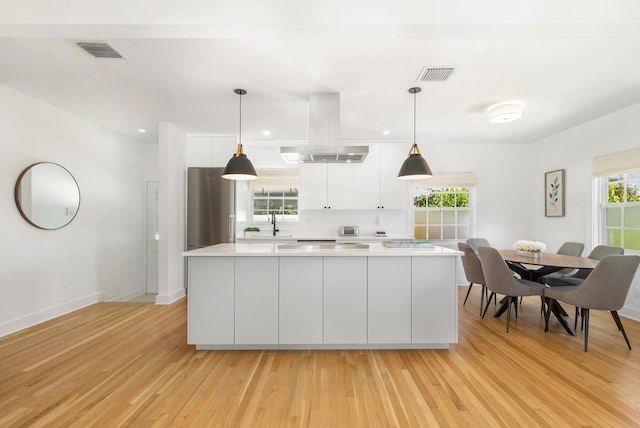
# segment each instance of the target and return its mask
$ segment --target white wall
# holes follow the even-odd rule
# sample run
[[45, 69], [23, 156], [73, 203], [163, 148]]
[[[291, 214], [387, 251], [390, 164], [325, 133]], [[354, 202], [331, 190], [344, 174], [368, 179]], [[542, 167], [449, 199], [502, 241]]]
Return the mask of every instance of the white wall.
[[[532, 227], [532, 238], [547, 243], [549, 250], [554, 251], [565, 241], [571, 240], [585, 243], [585, 254], [589, 253], [593, 247], [601, 243], [593, 241], [592, 234], [593, 212], [593, 187], [592, 164], [594, 157], [640, 146], [640, 104], [638, 104], [544, 139], [536, 143], [534, 157], [531, 162], [534, 166], [535, 188], [530, 220]], [[544, 216], [544, 172], [558, 169], [566, 169], [566, 216], [549, 218]], [[637, 274], [626, 302], [623, 314], [640, 320], [640, 274]]]
[[172, 123], [160, 123], [159, 128], [159, 181], [159, 267], [160, 265], [158, 292], [156, 299], [156, 304], [169, 304], [185, 296], [185, 262], [182, 253], [185, 248], [185, 215], [186, 165], [186, 134]]
[[[32, 98], [0, 86], [0, 148], [0, 194], [4, 201], [0, 206], [0, 224], [2, 240], [0, 253], [0, 336], [101, 300], [110, 300], [144, 292], [144, 184], [141, 170], [143, 150], [140, 144], [109, 133], [84, 120]], [[14, 184], [19, 174], [28, 165], [41, 161], [55, 162], [67, 168], [75, 177], [80, 187], [81, 201], [77, 217], [67, 226], [58, 230], [48, 231], [35, 228], [22, 219], [13, 201]]]

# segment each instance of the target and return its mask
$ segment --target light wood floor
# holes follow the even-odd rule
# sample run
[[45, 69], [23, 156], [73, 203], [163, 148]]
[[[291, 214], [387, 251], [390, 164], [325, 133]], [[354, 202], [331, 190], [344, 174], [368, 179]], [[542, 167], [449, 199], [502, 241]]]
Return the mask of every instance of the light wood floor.
[[194, 427], [213, 426], [304, 427], [535, 426], [640, 426], [640, 323], [622, 319], [635, 349], [629, 352], [609, 313], [593, 311], [589, 353], [582, 351], [582, 335], [570, 338], [555, 321], [545, 335], [537, 297], [525, 299], [518, 319], [513, 322], [509, 334], [504, 333], [504, 319], [478, 318], [479, 291], [475, 289], [467, 305], [459, 310], [459, 343], [446, 350], [404, 351], [196, 351], [186, 344], [186, 300], [167, 307], [144, 303], [100, 303], [0, 339], [0, 427], [177, 426]]

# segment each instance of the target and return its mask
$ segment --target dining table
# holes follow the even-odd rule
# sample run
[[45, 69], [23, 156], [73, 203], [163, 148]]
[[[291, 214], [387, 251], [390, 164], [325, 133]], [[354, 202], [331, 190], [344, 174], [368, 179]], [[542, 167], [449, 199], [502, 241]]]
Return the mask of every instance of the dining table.
[[[534, 281], [539, 281], [541, 275], [535, 272], [544, 269], [544, 274], [564, 269], [594, 269], [600, 260], [590, 258], [552, 253], [547, 253], [541, 252], [539, 257], [530, 257], [521, 255], [517, 250], [503, 249], [498, 251], [510, 268], [510, 269], [519, 274], [521, 278]], [[559, 303], [555, 299], [552, 304], [551, 311], [566, 331], [570, 334], [575, 336], [576, 334], [574, 330], [567, 321], [567, 314]], [[507, 309], [506, 304], [502, 304], [493, 315], [498, 318]]]

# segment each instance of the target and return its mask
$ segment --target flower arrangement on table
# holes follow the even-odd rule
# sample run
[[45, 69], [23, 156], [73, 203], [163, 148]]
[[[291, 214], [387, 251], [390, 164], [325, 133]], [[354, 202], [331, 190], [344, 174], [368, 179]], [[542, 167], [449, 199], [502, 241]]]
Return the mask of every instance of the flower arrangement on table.
[[536, 258], [540, 257], [542, 252], [546, 250], [546, 245], [542, 242], [527, 240], [519, 240], [514, 243], [513, 248], [517, 250], [518, 255]]

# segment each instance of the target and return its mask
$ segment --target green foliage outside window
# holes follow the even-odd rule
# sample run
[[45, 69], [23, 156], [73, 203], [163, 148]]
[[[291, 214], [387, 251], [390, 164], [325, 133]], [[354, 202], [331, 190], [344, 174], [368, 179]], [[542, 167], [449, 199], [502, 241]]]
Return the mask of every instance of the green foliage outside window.
[[466, 188], [452, 188], [432, 189], [428, 189], [429, 193], [428, 194], [424, 193], [414, 197], [414, 207], [420, 207], [439, 208], [441, 207], [450, 208], [469, 207], [469, 190]]
[[629, 185], [626, 186], [626, 202], [625, 199], [625, 187], [622, 183], [618, 182], [616, 183], [610, 183], [608, 187], [608, 202], [611, 203], [636, 202], [640, 202], [640, 190], [637, 186]]

